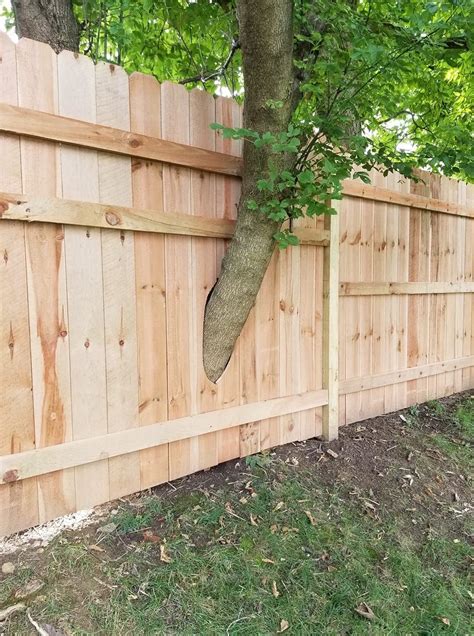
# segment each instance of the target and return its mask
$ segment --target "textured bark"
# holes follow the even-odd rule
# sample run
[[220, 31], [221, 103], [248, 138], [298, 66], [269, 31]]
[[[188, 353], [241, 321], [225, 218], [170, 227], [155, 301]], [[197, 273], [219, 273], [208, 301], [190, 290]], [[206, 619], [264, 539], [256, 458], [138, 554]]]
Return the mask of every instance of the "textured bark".
[[78, 52], [79, 48], [80, 28], [74, 14], [71, 0], [12, 0], [12, 6], [15, 17], [16, 30], [18, 37], [24, 37], [49, 44], [57, 53], [65, 49]]
[[[247, 209], [247, 202], [252, 199], [262, 203], [265, 199], [256, 187], [257, 180], [265, 176], [271, 159], [281, 170], [292, 168], [294, 161], [294, 155], [273, 155], [267, 146], [257, 150], [253, 144], [245, 142], [244, 148], [242, 189], [235, 233], [222, 264], [221, 275], [209, 299], [205, 312], [203, 349], [204, 367], [208, 378], [215, 382], [222, 374], [232, 353], [236, 341], [254, 304], [262, 281], [275, 247], [273, 236], [280, 226], [257, 211]], [[268, 131], [273, 133], [287, 130], [294, 105], [292, 98], [294, 91], [293, 50], [293, 27], [292, 0], [238, 0], [237, 9], [240, 31], [239, 37], [242, 51], [245, 98], [243, 118], [244, 127], [261, 132]], [[268, 108], [268, 100], [280, 100], [285, 105], [280, 109]]]

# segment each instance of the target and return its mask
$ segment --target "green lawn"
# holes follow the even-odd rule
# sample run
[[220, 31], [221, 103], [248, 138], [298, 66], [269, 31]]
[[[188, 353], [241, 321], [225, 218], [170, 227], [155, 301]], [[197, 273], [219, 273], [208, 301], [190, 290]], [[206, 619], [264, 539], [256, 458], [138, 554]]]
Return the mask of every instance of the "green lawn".
[[[102, 521], [117, 526], [109, 535], [92, 528], [62, 536], [38, 555], [34, 550], [18, 557], [16, 572], [0, 582], [0, 607], [11, 605], [14, 590], [30, 578], [40, 578], [46, 585], [27, 603], [35, 620], [62, 630], [66, 634], [146, 635], [151, 634], [274, 634], [285, 631], [289, 634], [473, 634], [469, 613], [473, 600], [467, 575], [470, 558], [467, 521], [474, 399], [466, 397], [453, 403], [433, 402], [405, 414], [406, 423], [395, 414], [384, 424], [358, 426], [377, 432], [367, 438], [353, 426], [347, 429], [337, 447], [337, 460], [320, 452], [316, 442], [288, 447], [275, 454], [260, 455], [184, 481], [172, 495], [165, 497], [161, 491], [119, 503], [114, 514]], [[23, 611], [4, 624], [5, 634], [36, 634]], [[360, 461], [353, 459], [361, 448], [370, 478], [360, 481]], [[386, 439], [388, 430], [398, 448], [393, 451], [375, 439]]]

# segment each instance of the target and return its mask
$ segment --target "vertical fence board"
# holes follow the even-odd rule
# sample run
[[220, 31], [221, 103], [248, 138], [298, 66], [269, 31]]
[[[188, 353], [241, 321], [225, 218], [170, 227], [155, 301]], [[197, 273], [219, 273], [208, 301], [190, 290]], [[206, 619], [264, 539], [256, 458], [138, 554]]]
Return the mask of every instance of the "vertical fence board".
[[[396, 206], [394, 212], [398, 217], [398, 248], [397, 271], [397, 281], [408, 282], [409, 255], [410, 209], [405, 206]], [[404, 369], [408, 367], [407, 353], [408, 341], [407, 343], [408, 315], [408, 295], [398, 296], [398, 314], [396, 318], [396, 358], [395, 369]], [[397, 383], [396, 389], [395, 410], [407, 406], [407, 382]], [[409, 181], [397, 174], [397, 176], [394, 188], [396, 192], [409, 193], [410, 185]]]
[[[64, 231], [61, 226], [43, 223], [35, 223], [25, 228], [27, 252], [33, 394], [36, 429], [36, 447], [49, 446], [72, 440], [67, 298], [66, 293], [66, 277], [64, 253]], [[57, 112], [57, 56], [48, 45], [22, 38], [17, 46], [19, 105], [25, 107], [53, 113]], [[23, 190], [41, 196], [56, 196], [61, 194], [58, 170], [58, 150], [54, 143], [21, 138], [21, 146]], [[43, 522], [74, 510], [76, 506], [75, 495], [74, 471], [70, 469], [38, 477], [39, 521]]]
[[[193, 413], [200, 413], [214, 410], [223, 406], [223, 400], [219, 386], [209, 381], [203, 368], [203, 323], [205, 306], [208, 295], [216, 282], [217, 274], [217, 240], [193, 237], [191, 241], [192, 279], [191, 287], [192, 307], [192, 328], [191, 337], [192, 359], [192, 378], [191, 389], [195, 396], [193, 400]], [[197, 88], [190, 92], [190, 143], [194, 146], [211, 150], [215, 150], [215, 134], [209, 126], [215, 121], [215, 99], [209, 94]], [[194, 171], [191, 175], [191, 214], [216, 218], [216, 175], [202, 171]], [[193, 471], [211, 467], [218, 464], [217, 433], [212, 433], [194, 438], [191, 452], [193, 463]]]
[[[165, 236], [159, 234], [135, 232], [135, 260], [139, 381], [139, 425], [144, 426], [168, 419], [166, 311]], [[161, 138], [161, 98], [160, 85], [153, 77], [134, 72], [130, 79], [131, 131]], [[159, 163], [138, 159], [132, 161], [133, 205], [139, 208], [148, 208], [159, 212], [163, 211], [163, 166]], [[140, 451], [141, 488], [147, 488], [169, 481], [169, 446], [167, 444]]]
[[[166, 236], [165, 241], [166, 264], [167, 324], [168, 387], [169, 417], [174, 418], [190, 415], [194, 406], [195, 393], [191, 385], [191, 367], [195, 361], [191, 358], [192, 308], [192, 263], [191, 238], [182, 236]], [[189, 95], [184, 87], [165, 82], [161, 88], [162, 126], [162, 135], [164, 139], [189, 144]], [[164, 211], [171, 212], [191, 213], [191, 174], [188, 168], [164, 165], [163, 177]], [[191, 447], [196, 443], [189, 439], [170, 443], [169, 448], [169, 458], [170, 480], [192, 472]]]
[[[258, 400], [257, 385], [256, 356], [258, 334], [256, 330], [256, 311], [254, 306], [251, 311], [242, 331], [239, 338], [240, 374], [240, 404], [246, 404]], [[260, 421], [251, 423], [240, 426], [240, 456], [246, 456], [260, 451]]]
[[[275, 251], [264, 278], [255, 310], [255, 315], [257, 335], [256, 352], [256, 373], [258, 398], [260, 400], [273, 398], [279, 396], [279, 353], [278, 349], [279, 323], [278, 286], [279, 282], [278, 255]], [[260, 421], [260, 450], [268, 449], [280, 443], [280, 418], [271, 418]]]
[[[338, 346], [338, 330], [331, 327], [339, 323], [339, 294], [338, 290], [339, 274], [339, 254], [337, 238], [339, 234], [339, 214], [333, 216], [325, 216], [325, 227], [330, 233], [330, 245], [325, 248], [323, 282], [324, 287], [323, 346], [323, 385], [328, 391], [328, 404], [323, 407], [322, 418], [322, 434], [325, 440], [330, 441], [337, 438], [339, 418], [338, 410], [339, 402]], [[340, 208], [340, 202], [333, 202], [333, 207], [339, 212]]]
[[[0, 455], [21, 452], [35, 447], [34, 414], [33, 410], [29, 315], [24, 224], [11, 221], [3, 221], [0, 225], [0, 378], [1, 393], [0, 406]], [[0, 536], [9, 534], [23, 528], [34, 525], [39, 521], [37, 481], [34, 477], [20, 482], [0, 486]], [[22, 192], [20, 141], [18, 137], [0, 133], [0, 187], [7, 191]], [[14, 105], [18, 105], [16, 47], [6, 34], [0, 32], [0, 101]]]
[[[371, 374], [376, 375], [386, 372], [385, 352], [386, 348], [386, 305], [384, 297], [378, 296], [373, 298], [372, 307], [372, 337], [373, 341], [371, 365]], [[386, 281], [387, 216], [387, 204], [379, 202], [374, 202], [374, 238], [373, 263], [374, 281]], [[380, 413], [385, 412], [385, 391], [383, 387], [371, 390], [370, 398], [373, 405], [374, 412]], [[372, 182], [376, 185], [384, 187], [386, 184], [383, 176], [377, 172], [373, 175]]]
[[[102, 266], [104, 293], [104, 305], [108, 432], [112, 433], [138, 426], [138, 378], [134, 238], [131, 232], [101, 229]], [[96, 113], [97, 123], [125, 130], [130, 130], [129, 80], [125, 70], [110, 64], [100, 62], [96, 67]], [[132, 206], [131, 158], [101, 152], [98, 158], [99, 178], [99, 196], [101, 202], [127, 206]], [[115, 498], [140, 490], [140, 461], [138, 453], [129, 453], [122, 457], [110, 458], [109, 463], [109, 477], [110, 497]]]
[[[298, 392], [300, 385], [301, 362], [300, 339], [300, 278], [301, 274], [300, 263], [301, 254], [298, 248], [291, 247], [280, 251], [279, 258], [280, 306], [279, 331], [280, 373], [280, 395], [290, 395]], [[295, 413], [280, 417], [280, 439], [282, 444], [299, 440], [301, 436], [301, 413]]]
[[[359, 280], [364, 281], [369, 281], [373, 280], [373, 206], [368, 202], [364, 201], [361, 206], [360, 229], [361, 233], [359, 254], [360, 252], [360, 263]], [[360, 344], [360, 355], [359, 372], [361, 376], [368, 376], [371, 372], [372, 342], [372, 309], [373, 299], [369, 296], [359, 298], [360, 334], [359, 340]], [[358, 419], [364, 419], [373, 415], [372, 403], [370, 397], [370, 391], [365, 391], [360, 394]]]
[[[463, 355], [470, 355], [474, 353], [474, 294], [466, 294], [464, 301], [464, 312], [463, 321], [464, 325], [463, 332]], [[472, 282], [474, 279], [474, 219], [468, 219], [466, 222], [464, 264], [464, 274], [466, 282]], [[463, 389], [473, 388], [474, 384], [474, 371], [472, 368], [463, 370]], [[466, 204], [471, 207], [474, 207], [474, 185], [467, 185], [466, 190]]]
[[[104, 304], [101, 234], [99, 229], [82, 227], [65, 226], [65, 244], [70, 346], [71, 383], [73, 439], [81, 439], [107, 433], [107, 409]], [[91, 60], [64, 50], [58, 57], [59, 113], [64, 116], [95, 122], [96, 117], [95, 69]], [[61, 146], [62, 193], [65, 198], [89, 201], [99, 201], [98, 159], [97, 151]], [[75, 468], [76, 500], [78, 509], [87, 508], [109, 500], [108, 459]]]
[[[356, 296], [345, 298], [343, 310], [346, 314], [345, 345], [345, 375], [346, 379], [360, 376], [360, 355], [361, 315], [360, 311], [361, 299]], [[361, 211], [363, 203], [361, 199], [354, 199], [343, 203], [347, 208], [346, 230], [347, 234], [344, 244], [344, 249], [346, 250], [345, 269], [346, 280], [356, 282], [360, 281], [360, 253], [361, 231]], [[357, 392], [346, 396], [346, 424], [359, 420], [361, 393]]]
[[[428, 363], [429, 323], [431, 300], [429, 295], [410, 295], [408, 299], [408, 318], [406, 326], [408, 339], [407, 360], [407, 367], [414, 367]], [[408, 278], [409, 282], [428, 281], [430, 276], [430, 213], [412, 208], [409, 212], [410, 217], [409, 234], [409, 261]], [[428, 378], [424, 378], [411, 381], [407, 383], [407, 401], [410, 406], [427, 398]], [[425, 183], [410, 181], [410, 191], [421, 196], [429, 196], [429, 189]]]

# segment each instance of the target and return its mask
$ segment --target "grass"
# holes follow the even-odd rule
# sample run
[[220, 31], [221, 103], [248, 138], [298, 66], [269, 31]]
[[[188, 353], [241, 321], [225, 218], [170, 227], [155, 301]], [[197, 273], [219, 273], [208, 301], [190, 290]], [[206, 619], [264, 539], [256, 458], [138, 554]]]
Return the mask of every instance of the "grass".
[[[287, 627], [287, 634], [472, 634], [469, 612], [472, 601], [469, 591], [467, 568], [470, 554], [464, 525], [430, 523], [430, 515], [425, 516], [416, 491], [403, 489], [407, 511], [395, 513], [390, 502], [374, 506], [372, 491], [336, 481], [326, 485], [312, 465], [300, 461], [298, 465], [267, 453], [247, 459], [226, 484], [213, 485], [211, 472], [208, 485], [167, 498], [147, 497], [134, 506], [123, 502], [116, 514], [106, 521], [116, 523], [116, 532], [100, 540], [100, 535], [71, 535], [52, 544], [41, 564], [41, 576], [47, 581], [47, 590], [31, 603], [36, 620], [62, 627], [67, 633], [107, 635], [196, 634], [236, 635], [275, 634]], [[435, 442], [443, 455], [446, 469], [467, 468], [468, 456], [452, 438], [452, 431], [429, 435], [428, 446]], [[456, 433], [464, 437], [473, 434], [473, 400], [466, 400], [450, 415]], [[0, 594], [0, 603], [5, 603], [17, 582], [39, 574], [31, 564], [19, 570]], [[11, 620], [11, 635], [32, 634], [24, 614]], [[355, 611], [364, 602], [376, 616], [369, 621]], [[421, 435], [407, 425], [408, 434]], [[99, 550], [90, 550], [97, 541]], [[433, 465], [433, 475], [441, 470]], [[415, 530], [407, 533], [407, 523]]]

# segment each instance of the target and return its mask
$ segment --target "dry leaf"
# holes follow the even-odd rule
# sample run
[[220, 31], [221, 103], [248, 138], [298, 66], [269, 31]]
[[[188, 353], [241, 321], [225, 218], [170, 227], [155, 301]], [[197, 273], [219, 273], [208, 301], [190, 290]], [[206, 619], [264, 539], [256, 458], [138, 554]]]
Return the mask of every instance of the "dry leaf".
[[359, 615], [369, 620], [373, 620], [375, 619], [375, 615], [370, 607], [364, 602], [363, 602], [359, 604], [359, 605], [355, 610]]
[[274, 564], [276, 563], [272, 560], [267, 558], [263, 558], [262, 561], [264, 563]]
[[147, 530], [143, 532], [143, 537], [144, 541], [153, 543], [157, 543], [161, 541], [160, 537], [151, 530]]
[[101, 552], [101, 553], [105, 552], [105, 549], [98, 545], [93, 544], [95, 545], [89, 545], [89, 550], [96, 552]]
[[172, 561], [171, 557], [166, 553], [166, 548], [164, 544], [161, 544], [160, 547], [160, 560], [165, 563], [171, 563]]
[[448, 626], [450, 626], [450, 620], [446, 617], [437, 617], [442, 623]]
[[64, 632], [48, 624], [41, 624], [35, 621], [31, 616], [30, 612], [27, 612], [27, 616], [31, 624], [36, 630], [40, 636], [65, 636]]
[[311, 525], [314, 526], [316, 525], [316, 520], [310, 511], [306, 510], [307, 511], [304, 511]]
[[339, 454], [332, 450], [333, 449], [328, 448], [326, 451], [327, 454], [334, 458], [338, 458]]
[[251, 525], [256, 526], [258, 526], [258, 523], [256, 519], [253, 514], [250, 514], [250, 521]]
[[276, 581], [273, 581], [272, 584], [272, 595], [276, 598], [278, 598], [280, 595], [279, 590], [278, 592]]
[[270, 527], [270, 531], [273, 535], [274, 534], [277, 532], [278, 528], [278, 526], [274, 524], [273, 523]]
[[23, 585], [23, 586], [16, 590], [14, 595], [15, 599], [22, 600], [35, 594], [36, 594], [44, 587], [45, 583], [38, 579], [32, 579]]
[[281, 501], [279, 502], [278, 502], [274, 509], [274, 511], [276, 511], [281, 510], [284, 505], [284, 503], [285, 502]]
[[289, 624], [287, 620], [283, 619], [281, 619], [280, 624], [280, 628], [277, 633], [282, 633], [289, 629]]
[[25, 605], [23, 603], [20, 603], [16, 604], [0, 610], [0, 624], [4, 621], [9, 617], [17, 613], [26, 609]]
[[244, 497], [243, 497], [239, 499], [240, 503], [244, 505], [247, 504], [248, 500]]

